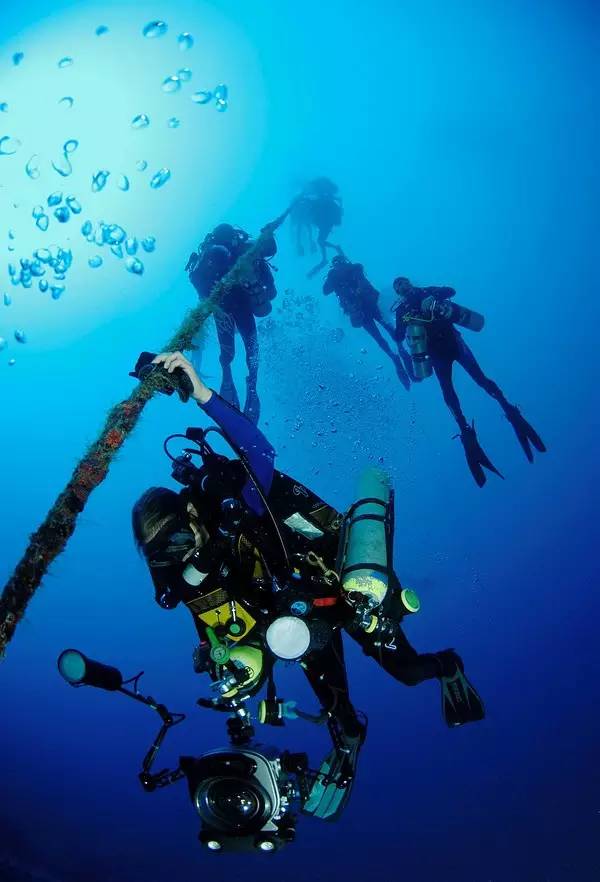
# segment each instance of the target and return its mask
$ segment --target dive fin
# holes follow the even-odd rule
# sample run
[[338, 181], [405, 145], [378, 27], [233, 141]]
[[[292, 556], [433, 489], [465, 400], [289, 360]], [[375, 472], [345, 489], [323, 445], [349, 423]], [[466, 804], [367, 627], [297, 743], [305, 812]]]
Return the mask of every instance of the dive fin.
[[304, 803], [302, 809], [303, 813], [331, 822], [337, 821], [348, 803], [351, 795], [359, 754], [364, 738], [360, 737], [353, 739], [345, 739], [346, 743], [344, 751], [334, 748], [328, 755], [323, 762], [310, 789], [308, 797]]
[[459, 436], [463, 445], [468, 466], [478, 486], [483, 487], [486, 482], [487, 477], [484, 471], [486, 469], [502, 478], [504, 477], [496, 468], [482, 449], [477, 438], [473, 422], [473, 426], [466, 426], [462, 431]]
[[508, 420], [511, 424], [517, 436], [519, 442], [529, 462], [533, 462], [534, 457], [531, 445], [539, 452], [546, 452], [546, 448], [541, 438], [529, 423], [525, 419], [515, 405], [509, 405], [505, 410], [505, 414]]
[[460, 726], [466, 723], [482, 720], [485, 716], [485, 711], [483, 703], [477, 692], [464, 673], [460, 666], [457, 662], [455, 673], [450, 676], [442, 676], [440, 680], [442, 689], [442, 714], [447, 725], [452, 728]]
[[224, 399], [228, 403], [238, 410], [240, 409], [240, 403], [233, 379], [231, 375], [224, 375], [222, 381], [220, 389], [220, 397]]
[[255, 425], [257, 425], [260, 417], [260, 401], [255, 386], [247, 382], [247, 388], [246, 397], [243, 414]]

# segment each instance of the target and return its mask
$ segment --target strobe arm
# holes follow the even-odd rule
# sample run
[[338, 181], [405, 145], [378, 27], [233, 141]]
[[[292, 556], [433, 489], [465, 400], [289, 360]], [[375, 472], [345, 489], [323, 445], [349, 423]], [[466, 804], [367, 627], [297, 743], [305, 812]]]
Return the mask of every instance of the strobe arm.
[[[169, 711], [166, 706], [157, 702], [153, 697], [142, 695], [137, 687], [143, 672], [127, 680], [123, 680], [123, 676], [118, 669], [88, 658], [78, 650], [69, 649], [62, 652], [58, 659], [59, 673], [72, 687], [91, 686], [112, 692], [118, 692], [149, 707], [158, 713], [162, 721], [161, 728], [144, 758], [141, 771], [137, 776], [146, 791], [151, 791], [175, 782], [185, 775], [179, 768], [152, 773], [151, 769], [160, 748], [169, 729], [183, 721], [186, 715]], [[131, 684], [131, 689], [126, 687]]]

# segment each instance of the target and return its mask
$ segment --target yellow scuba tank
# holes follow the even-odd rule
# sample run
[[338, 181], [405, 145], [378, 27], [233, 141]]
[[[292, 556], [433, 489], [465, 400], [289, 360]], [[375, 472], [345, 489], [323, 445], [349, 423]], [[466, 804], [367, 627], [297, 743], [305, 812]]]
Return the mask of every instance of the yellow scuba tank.
[[358, 498], [346, 514], [339, 555], [341, 565], [338, 569], [343, 590], [356, 601], [365, 598], [369, 607], [374, 608], [382, 603], [388, 591], [391, 567], [392, 535], [392, 496], [389, 477], [379, 470], [369, 466], [361, 475], [358, 485]]
[[416, 380], [421, 381], [431, 376], [433, 371], [431, 359], [428, 353], [428, 344], [426, 328], [422, 322], [412, 320], [408, 322], [406, 328], [406, 339], [413, 365], [413, 369]]

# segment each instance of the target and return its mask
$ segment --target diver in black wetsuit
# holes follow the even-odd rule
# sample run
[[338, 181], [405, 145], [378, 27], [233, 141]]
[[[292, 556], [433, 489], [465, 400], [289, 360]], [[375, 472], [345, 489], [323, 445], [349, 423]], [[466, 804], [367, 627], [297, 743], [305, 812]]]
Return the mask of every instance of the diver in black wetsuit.
[[[327, 248], [338, 248], [328, 240], [334, 227], [340, 225], [343, 213], [342, 204], [337, 185], [327, 178], [321, 177], [313, 180], [308, 183], [298, 198], [294, 201], [291, 213], [292, 223], [295, 229], [297, 251], [300, 257], [304, 255], [304, 238], [307, 237], [310, 250], [315, 251], [318, 246], [321, 252], [321, 261], [308, 272], [309, 279], [327, 265]], [[314, 228], [317, 232], [317, 241], [316, 246], [313, 237]]]
[[[239, 333], [244, 344], [248, 374], [244, 414], [257, 424], [260, 414], [260, 403], [257, 391], [257, 382], [259, 362], [259, 348], [255, 317], [265, 317], [271, 310], [271, 302], [277, 294], [268, 260], [276, 254], [277, 244], [272, 236], [261, 259], [255, 260], [253, 271], [241, 284], [235, 286], [221, 302], [214, 314], [220, 349], [220, 361], [222, 369], [222, 380], [220, 394], [238, 410], [240, 405], [232, 374], [232, 364], [235, 354], [235, 332]], [[190, 280], [201, 298], [207, 298], [215, 285], [232, 267], [240, 256], [249, 249], [252, 243], [247, 232], [227, 224], [219, 224], [205, 239], [196, 252], [191, 255], [186, 267]]]
[[452, 379], [453, 363], [458, 362], [474, 381], [498, 402], [515, 431], [518, 439], [529, 461], [533, 461], [532, 445], [538, 452], [545, 452], [546, 448], [538, 434], [524, 418], [517, 407], [509, 402], [495, 382], [484, 374], [474, 355], [455, 326], [455, 322], [477, 332], [483, 327], [483, 317], [450, 301], [456, 293], [451, 287], [414, 287], [406, 277], [398, 277], [394, 283], [394, 289], [400, 298], [395, 307], [398, 345], [406, 338], [412, 353], [418, 379], [424, 379], [434, 371], [439, 382], [444, 399], [458, 425], [468, 465], [478, 486], [483, 486], [486, 481], [485, 468], [502, 477], [480, 446], [474, 427], [466, 421]]
[[351, 262], [340, 253], [332, 259], [330, 269], [323, 286], [324, 295], [335, 293], [344, 312], [349, 318], [353, 327], [362, 327], [393, 362], [400, 382], [408, 391], [413, 375], [412, 360], [401, 343], [398, 347], [399, 356], [393, 351], [377, 326], [384, 328], [392, 339], [396, 341], [396, 332], [392, 325], [383, 318], [378, 303], [379, 293], [366, 278], [361, 264]]
[[[375, 615], [350, 601], [336, 570], [343, 516], [300, 483], [274, 469], [274, 450], [258, 428], [202, 383], [189, 361], [179, 353], [161, 355], [154, 359], [171, 373], [179, 371], [191, 381], [192, 397], [217, 425], [240, 458], [236, 461], [212, 454], [203, 467], [181, 481], [187, 487], [180, 494], [166, 488], [153, 488], [144, 494], [133, 509], [134, 536], [149, 565], [158, 604], [169, 609], [184, 601], [191, 611], [202, 641], [197, 669], [214, 674], [210, 661], [210, 627], [232, 644], [242, 639], [265, 657], [298, 658], [335, 731], [334, 738], [362, 744], [363, 726], [350, 700], [340, 629], [345, 629], [377, 663], [403, 684], [414, 685], [428, 679], [440, 679], [443, 688], [444, 716], [450, 726], [483, 718], [483, 704], [465, 677], [461, 658], [452, 650], [420, 655], [409, 643], [400, 626], [402, 616], [413, 610], [396, 576], [388, 568], [389, 589]], [[252, 662], [253, 678], [247, 688], [251, 695], [262, 686], [266, 675], [258, 662]], [[302, 651], [291, 651], [286, 641], [297, 642], [296, 630], [310, 635]], [[283, 620], [283, 635], [269, 638], [270, 626]], [[387, 559], [391, 560], [391, 539], [389, 535]]]

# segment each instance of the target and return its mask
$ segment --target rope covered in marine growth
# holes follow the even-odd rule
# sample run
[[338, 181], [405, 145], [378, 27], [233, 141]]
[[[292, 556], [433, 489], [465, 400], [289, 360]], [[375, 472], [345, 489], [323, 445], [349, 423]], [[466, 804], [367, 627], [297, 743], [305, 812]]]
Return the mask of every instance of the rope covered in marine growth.
[[[165, 391], [168, 385], [158, 372], [153, 372], [147, 379], [141, 382], [128, 398], [114, 406], [108, 413], [103, 427], [98, 437], [77, 464], [68, 483], [59, 495], [40, 527], [32, 534], [25, 552], [5, 586], [0, 597], [0, 657], [4, 656], [8, 644], [51, 564], [64, 549], [76, 526], [78, 516], [84, 510], [91, 492], [105, 480], [112, 461], [136, 425], [146, 405], [157, 392]], [[195, 349], [193, 341], [207, 320], [230, 290], [243, 282], [254, 271], [254, 261], [261, 256], [268, 240], [285, 219], [290, 209], [262, 229], [260, 235], [247, 251], [240, 256], [232, 268], [213, 288], [209, 297], [188, 313], [178, 330], [162, 349], [167, 352]]]

